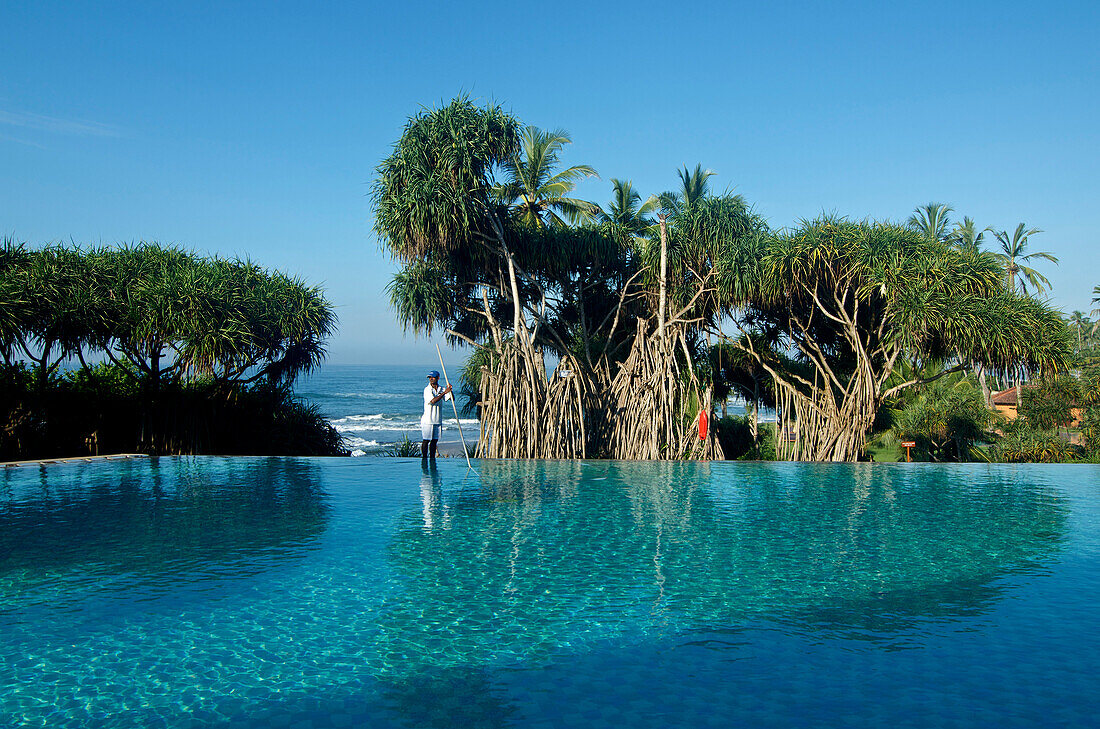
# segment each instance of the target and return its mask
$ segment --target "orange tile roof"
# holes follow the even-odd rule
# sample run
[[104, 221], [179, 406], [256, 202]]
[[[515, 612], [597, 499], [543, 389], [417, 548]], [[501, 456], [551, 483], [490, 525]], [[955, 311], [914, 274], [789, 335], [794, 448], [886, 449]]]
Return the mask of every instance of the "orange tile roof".
[[[991, 397], [993, 404], [998, 405], [1017, 406], [1017, 388], [1013, 387], [998, 392], [994, 392]], [[1039, 387], [1035, 384], [1026, 384], [1022, 386], [1022, 390], [1033, 390]]]

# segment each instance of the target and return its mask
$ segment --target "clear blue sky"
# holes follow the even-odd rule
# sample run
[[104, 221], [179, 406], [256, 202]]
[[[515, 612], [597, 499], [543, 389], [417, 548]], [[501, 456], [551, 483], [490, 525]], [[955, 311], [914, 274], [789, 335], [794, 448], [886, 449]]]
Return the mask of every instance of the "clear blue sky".
[[409, 115], [461, 93], [501, 103], [528, 124], [569, 130], [574, 140], [563, 161], [593, 165], [604, 179], [584, 184], [578, 194], [602, 203], [609, 197], [609, 177], [630, 178], [645, 194], [675, 187], [677, 168], [700, 163], [720, 173], [711, 183], [744, 194], [775, 228], [830, 210], [856, 218], [904, 219], [917, 204], [942, 200], [983, 225], [1012, 230], [1019, 221], [1045, 230], [1030, 245], [1057, 254], [1062, 265], [1038, 264], [1052, 281], [1055, 306], [1089, 311], [1092, 287], [1100, 282], [1100, 2], [788, 3], [357, 3], [69, 3], [0, 1], [4, 46], [0, 70], [0, 232], [33, 243], [70, 239], [83, 243], [158, 240], [212, 253], [243, 255], [323, 285], [342, 319], [329, 361], [420, 363], [434, 358], [430, 343], [401, 335], [382, 291], [394, 270], [372, 235], [368, 192], [376, 164], [387, 155]]

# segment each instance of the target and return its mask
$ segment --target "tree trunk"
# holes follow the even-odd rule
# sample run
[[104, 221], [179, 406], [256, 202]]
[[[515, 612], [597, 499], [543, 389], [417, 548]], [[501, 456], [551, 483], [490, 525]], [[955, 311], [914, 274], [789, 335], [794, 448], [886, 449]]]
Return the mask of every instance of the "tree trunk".
[[981, 389], [983, 401], [988, 409], [995, 410], [992, 400], [992, 394], [987, 379], [986, 371], [983, 365], [974, 365], [974, 371], [978, 378]]
[[753, 441], [754, 452], [757, 448], [758, 432], [759, 402], [759, 382], [754, 374], [753, 379], [754, 390], [753, 388], [753, 399], [750, 414], [750, 430]]
[[723, 453], [711, 426], [703, 440], [698, 437], [697, 425], [700, 412], [712, 416], [712, 392], [702, 389], [689, 358], [679, 359], [677, 352], [685, 348], [679, 327], [666, 329], [666, 339], [648, 336], [650, 323], [639, 319], [630, 355], [619, 365], [617, 374], [612, 381], [608, 400], [611, 438], [608, 447], [608, 455], [613, 458], [631, 460], [699, 459], [722, 460]]
[[662, 341], [666, 339], [665, 325], [666, 321], [667, 291], [667, 234], [666, 215], [659, 215], [660, 233], [660, 259], [658, 336]]

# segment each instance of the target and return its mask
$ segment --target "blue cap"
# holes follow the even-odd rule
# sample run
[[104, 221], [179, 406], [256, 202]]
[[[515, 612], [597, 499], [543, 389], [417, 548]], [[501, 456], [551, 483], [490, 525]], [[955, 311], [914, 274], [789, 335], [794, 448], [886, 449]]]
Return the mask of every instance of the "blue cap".
[[432, 378], [438, 378], [441, 374], [437, 371], [433, 370], [428, 373], [427, 377]]

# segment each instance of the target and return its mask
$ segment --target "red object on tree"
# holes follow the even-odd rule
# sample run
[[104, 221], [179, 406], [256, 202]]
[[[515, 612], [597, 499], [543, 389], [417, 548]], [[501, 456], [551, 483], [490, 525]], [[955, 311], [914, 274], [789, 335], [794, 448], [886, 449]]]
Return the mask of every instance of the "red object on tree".
[[699, 416], [698, 423], [699, 436], [700, 440], [705, 440], [708, 428], [708, 417], [706, 411], [701, 411]]

